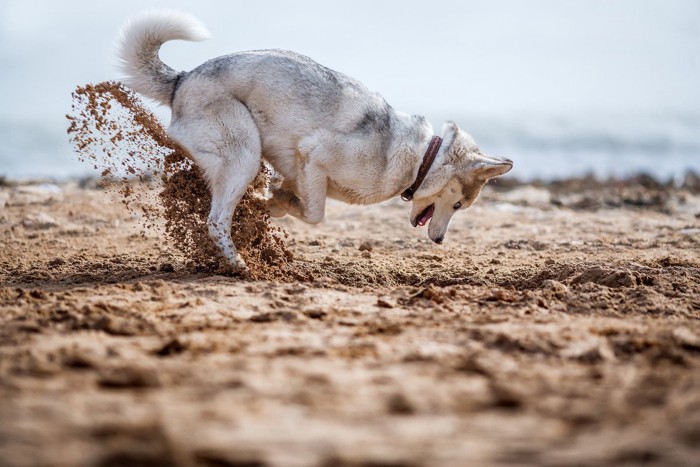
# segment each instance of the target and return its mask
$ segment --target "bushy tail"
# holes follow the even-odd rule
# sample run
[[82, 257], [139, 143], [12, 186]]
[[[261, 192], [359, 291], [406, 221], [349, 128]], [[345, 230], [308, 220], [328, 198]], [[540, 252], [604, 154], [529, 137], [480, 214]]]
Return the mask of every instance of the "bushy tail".
[[188, 14], [180, 12], [167, 10], [153, 10], [144, 12], [127, 22], [120, 32], [117, 47], [117, 54], [121, 67], [126, 75], [124, 82], [134, 90], [165, 105], [171, 105], [172, 90], [179, 74], [160, 60], [158, 52], [162, 44], [168, 41], [178, 39], [192, 41], [200, 41], [210, 37], [209, 33], [199, 20]]

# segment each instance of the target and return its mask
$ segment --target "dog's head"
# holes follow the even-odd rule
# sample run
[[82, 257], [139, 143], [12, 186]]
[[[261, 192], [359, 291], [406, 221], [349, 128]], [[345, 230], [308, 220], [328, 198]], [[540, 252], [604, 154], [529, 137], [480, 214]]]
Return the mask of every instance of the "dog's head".
[[434, 163], [420, 188], [414, 194], [410, 220], [413, 226], [422, 226], [429, 222], [428, 235], [435, 243], [442, 243], [452, 217], [458, 210], [465, 209], [472, 205], [487, 181], [510, 171], [513, 165], [512, 161], [483, 154], [477, 146], [471, 136], [461, 130], [453, 122], [447, 122], [443, 130], [443, 144]]

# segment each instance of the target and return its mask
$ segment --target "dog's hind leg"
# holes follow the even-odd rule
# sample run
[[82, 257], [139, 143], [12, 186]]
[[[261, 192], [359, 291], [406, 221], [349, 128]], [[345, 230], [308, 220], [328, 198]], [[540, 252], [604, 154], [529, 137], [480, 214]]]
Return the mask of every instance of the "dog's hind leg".
[[244, 272], [247, 268], [231, 239], [231, 224], [235, 209], [248, 187], [261, 168], [261, 144], [258, 129], [248, 109], [239, 101], [232, 99], [222, 99], [204, 107], [198, 118], [176, 119], [170, 129], [170, 134], [188, 149], [196, 163], [204, 173], [210, 188], [212, 201], [208, 221], [209, 234], [230, 266], [237, 272]]

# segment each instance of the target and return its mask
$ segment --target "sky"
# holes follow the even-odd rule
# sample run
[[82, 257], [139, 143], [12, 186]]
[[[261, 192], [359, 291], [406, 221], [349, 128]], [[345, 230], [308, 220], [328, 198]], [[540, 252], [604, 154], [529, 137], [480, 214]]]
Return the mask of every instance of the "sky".
[[564, 114], [574, 112], [628, 112], [699, 111], [700, 103], [700, 1], [684, 0], [629, 1], [613, 0], [519, 0], [422, 2], [410, 0], [294, 1], [133, 1], [105, 2], [77, 0], [1, 0], [0, 12], [1, 118], [41, 118], [50, 112], [64, 113], [71, 89], [77, 84], [120, 77], [114, 66], [113, 41], [123, 21], [145, 8], [171, 8], [192, 12], [208, 26], [214, 38], [205, 43], [171, 42], [164, 47], [163, 59], [177, 69], [190, 69], [209, 58], [241, 50], [264, 48], [287, 48], [303, 53], [330, 67], [355, 77], [384, 95], [391, 104], [410, 113], [449, 112], [492, 115], [507, 112], [546, 114]]
[[[78, 85], [120, 78], [115, 66], [113, 43], [124, 20], [146, 8], [172, 8], [192, 13], [206, 24], [214, 38], [202, 43], [172, 42], [165, 45], [160, 56], [175, 69], [189, 70], [207, 59], [241, 50], [279, 48], [294, 50], [364, 82], [369, 88], [381, 93], [394, 108], [409, 113], [426, 115], [438, 129], [444, 119], [490, 119], [524, 121], [535, 118], [596, 119], [600, 116], [679, 115], [700, 115], [700, 0], [496, 0], [484, 1], [348, 0], [170, 1], [126, 0], [103, 2], [93, 0], [0, 0], [0, 123], [36, 124], [55, 132], [65, 132], [65, 115], [70, 109], [70, 92]], [[167, 119], [167, 111], [158, 113]]]

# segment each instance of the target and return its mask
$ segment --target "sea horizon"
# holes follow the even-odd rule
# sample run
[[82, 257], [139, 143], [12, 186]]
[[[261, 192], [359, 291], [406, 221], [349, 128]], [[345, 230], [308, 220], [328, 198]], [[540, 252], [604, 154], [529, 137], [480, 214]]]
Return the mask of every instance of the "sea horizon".
[[[640, 174], [645, 174], [664, 181], [682, 176], [688, 172], [700, 173], [700, 116], [687, 113], [660, 113], [634, 116], [614, 115], [583, 115], [578, 117], [555, 115], [532, 117], [517, 115], [511, 118], [500, 116], [453, 116], [453, 120], [473, 136], [480, 148], [486, 153], [511, 158], [516, 165], [509, 177], [523, 181], [542, 180], [547, 181], [591, 175], [599, 179], [614, 178], [627, 178]], [[0, 120], [0, 138], [4, 143], [0, 148], [0, 177], [13, 180], [41, 179], [57, 181], [99, 176], [101, 170], [90, 163], [80, 162], [74, 152], [66, 131], [68, 124], [67, 119], [63, 130], [55, 119], [44, 121]], [[427, 113], [436, 134], [440, 134], [447, 112]], [[155, 111], [167, 125], [167, 111], [160, 109]]]

